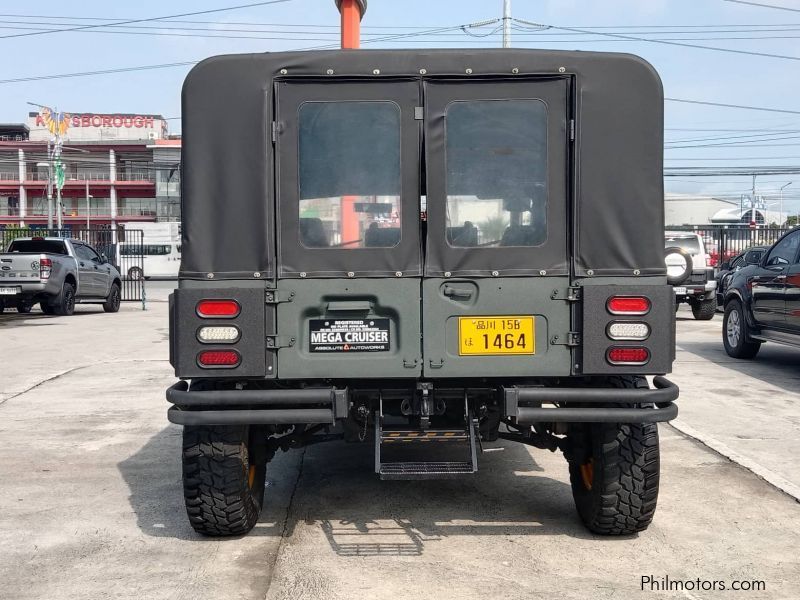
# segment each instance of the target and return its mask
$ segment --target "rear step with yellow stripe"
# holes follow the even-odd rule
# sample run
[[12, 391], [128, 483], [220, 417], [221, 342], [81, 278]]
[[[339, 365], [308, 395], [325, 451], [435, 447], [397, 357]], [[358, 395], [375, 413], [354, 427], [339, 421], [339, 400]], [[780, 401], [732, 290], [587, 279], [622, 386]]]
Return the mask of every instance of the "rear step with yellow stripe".
[[[452, 478], [477, 472], [477, 423], [473, 420], [471, 412], [465, 402], [465, 429], [384, 429], [382, 410], [375, 413], [375, 454], [375, 468], [381, 479], [387, 480], [408, 479], [437, 479]], [[382, 462], [382, 448], [384, 444], [395, 446], [417, 445], [428, 443], [428, 447], [438, 447], [443, 442], [449, 442], [446, 446], [461, 444], [465, 446], [466, 461], [456, 461], [416, 460], [405, 462]], [[436, 454], [437, 450], [431, 449], [432, 454]]]

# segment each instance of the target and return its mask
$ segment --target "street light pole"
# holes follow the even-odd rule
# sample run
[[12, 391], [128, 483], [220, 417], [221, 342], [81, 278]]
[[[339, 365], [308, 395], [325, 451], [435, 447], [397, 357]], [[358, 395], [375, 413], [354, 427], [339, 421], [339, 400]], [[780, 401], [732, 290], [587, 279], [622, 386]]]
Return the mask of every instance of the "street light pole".
[[56, 194], [57, 216], [57, 225], [59, 232], [63, 228], [62, 209], [62, 202], [61, 191], [60, 187], [56, 184]]
[[52, 230], [53, 226], [53, 204], [52, 189], [53, 185], [52, 176], [52, 166], [50, 162], [39, 162], [35, 165], [38, 167], [45, 167], [48, 169], [47, 190], [47, 205], [48, 229]]
[[784, 188], [790, 186], [793, 182], [790, 181], [784, 185], [780, 188], [780, 209], [781, 219], [783, 220], [784, 216], [783, 209], [784, 209], [783, 200], [783, 192]]
[[90, 227], [90, 198], [93, 198], [89, 193], [89, 182], [87, 178], [85, 181], [85, 192], [87, 211], [86, 220], [86, 224], [88, 230]]
[[503, 37], [502, 48], [511, 48], [511, 0], [504, 0], [503, 13]]

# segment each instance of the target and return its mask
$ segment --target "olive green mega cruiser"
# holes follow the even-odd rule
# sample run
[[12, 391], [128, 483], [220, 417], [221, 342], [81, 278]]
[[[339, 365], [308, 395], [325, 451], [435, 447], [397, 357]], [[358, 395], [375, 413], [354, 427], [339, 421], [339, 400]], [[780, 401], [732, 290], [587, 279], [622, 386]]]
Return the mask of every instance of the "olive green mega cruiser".
[[663, 92], [657, 73], [640, 58], [625, 54], [523, 50], [302, 51], [298, 52], [223, 56], [207, 59], [192, 70], [183, 88], [182, 259], [178, 288], [170, 299], [170, 357], [179, 381], [167, 391], [170, 421], [184, 426], [183, 465], [186, 508], [193, 528], [209, 536], [242, 534], [254, 527], [265, 499], [265, 472], [275, 453], [321, 442], [360, 444], [375, 456], [375, 473], [384, 480], [477, 477], [483, 443], [501, 439], [565, 453], [579, 515], [591, 532], [615, 535], [645, 530], [654, 516], [659, 484], [658, 423], [676, 417], [678, 389], [664, 377], [674, 361], [674, 296], [667, 280], [663, 252]]

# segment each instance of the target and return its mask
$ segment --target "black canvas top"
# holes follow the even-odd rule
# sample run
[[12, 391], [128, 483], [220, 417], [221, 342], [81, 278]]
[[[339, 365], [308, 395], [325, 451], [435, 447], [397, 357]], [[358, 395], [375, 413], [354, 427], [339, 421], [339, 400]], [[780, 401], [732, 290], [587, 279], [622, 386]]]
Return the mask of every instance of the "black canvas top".
[[210, 279], [269, 278], [277, 276], [275, 220], [276, 210], [272, 123], [275, 117], [274, 92], [278, 80], [318, 80], [323, 84], [339, 81], [410, 80], [429, 81], [483, 79], [507, 80], [562, 77], [570, 80], [570, 115], [575, 121], [573, 181], [567, 180], [567, 188], [575, 191], [574, 207], [567, 209], [574, 226], [565, 242], [571, 246], [572, 270], [576, 276], [664, 275], [663, 238], [663, 93], [659, 76], [645, 60], [627, 54], [508, 49], [422, 50], [347, 50], [216, 56], [200, 63], [189, 73], [183, 87], [182, 230], [183, 239], [181, 277]]

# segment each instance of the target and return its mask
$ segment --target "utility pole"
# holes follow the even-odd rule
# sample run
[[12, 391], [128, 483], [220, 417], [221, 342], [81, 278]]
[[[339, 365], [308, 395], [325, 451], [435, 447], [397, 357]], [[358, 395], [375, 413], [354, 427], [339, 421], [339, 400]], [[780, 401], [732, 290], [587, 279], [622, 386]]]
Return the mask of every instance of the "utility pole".
[[[779, 211], [780, 209], [781, 220], [783, 221], [784, 219], [784, 215], [783, 211], [784, 207], [783, 202], [783, 192], [784, 188], [790, 186], [793, 182], [790, 181], [784, 185], [780, 188], [780, 206]], [[787, 217], [786, 222], [788, 222], [788, 218]], [[781, 227], [784, 223], [782, 222]]]
[[503, 42], [502, 44], [503, 48], [511, 48], [511, 0], [504, 0], [503, 11]]
[[757, 223], [756, 214], [756, 176], [755, 172], [752, 176], [752, 182], [751, 205], [751, 223]]
[[90, 198], [92, 197], [89, 193], [89, 182], [88, 177], [85, 181], [85, 195], [87, 211], [86, 219], [86, 223], [87, 231], [90, 227]]

